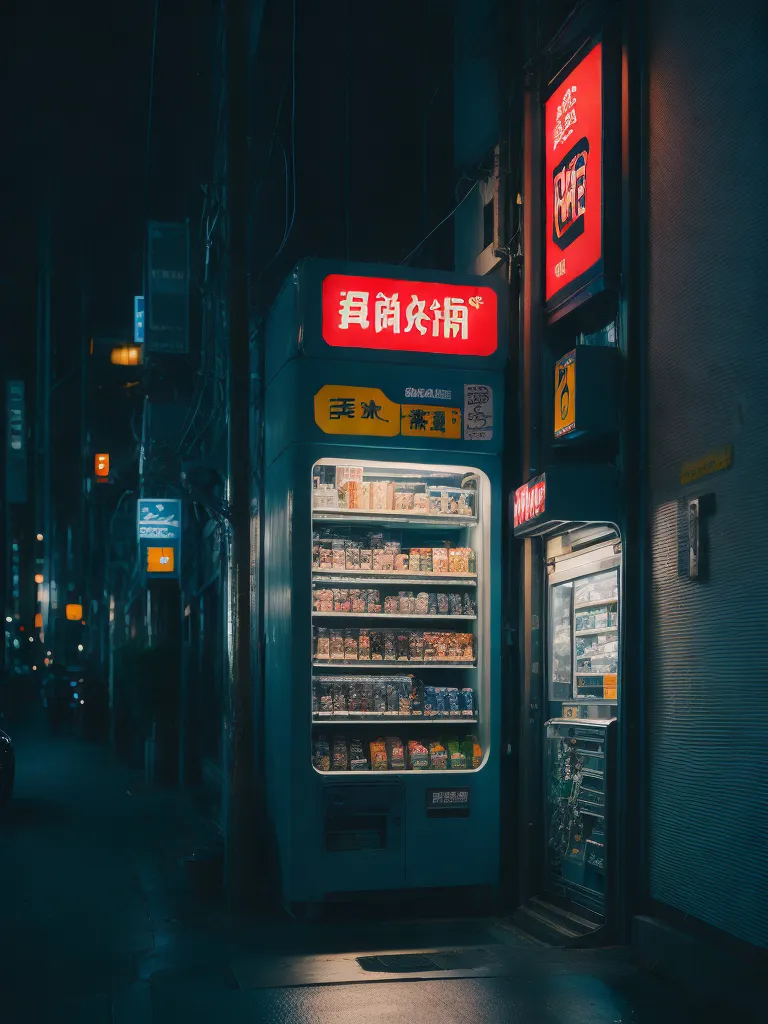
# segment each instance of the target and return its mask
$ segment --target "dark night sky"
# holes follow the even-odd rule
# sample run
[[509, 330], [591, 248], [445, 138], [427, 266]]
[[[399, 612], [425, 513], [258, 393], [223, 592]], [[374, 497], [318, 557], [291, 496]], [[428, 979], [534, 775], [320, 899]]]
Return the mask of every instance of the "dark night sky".
[[[130, 324], [132, 296], [140, 285], [144, 202], [144, 173], [154, 0], [108, 1], [77, 6], [18, 0], [0, 16], [3, 144], [2, 176], [3, 226], [0, 254], [0, 291], [5, 329], [5, 373], [29, 372], [34, 348], [34, 292], [37, 221], [47, 193], [51, 189], [57, 244], [57, 280], [60, 290], [76, 292], [76, 268], [84, 268], [91, 282], [91, 326], [108, 333]], [[210, 43], [212, 2], [197, 0], [176, 6], [159, 0], [150, 186], [150, 214], [159, 218], [183, 216], [189, 156], [181, 142], [191, 118], [199, 124], [205, 116], [207, 47]], [[54, 329], [65, 340], [67, 325], [54, 322]]]

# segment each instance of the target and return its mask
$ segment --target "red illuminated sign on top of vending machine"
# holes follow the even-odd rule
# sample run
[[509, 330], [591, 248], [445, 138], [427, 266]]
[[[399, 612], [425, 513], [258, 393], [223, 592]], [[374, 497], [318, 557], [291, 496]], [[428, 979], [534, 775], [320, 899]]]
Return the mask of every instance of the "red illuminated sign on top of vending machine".
[[482, 357], [492, 355], [498, 348], [497, 296], [494, 289], [484, 286], [412, 281], [354, 275], [330, 274], [324, 278], [322, 288], [322, 336], [329, 346]]
[[546, 246], [545, 298], [547, 303], [581, 279], [588, 284], [588, 273], [603, 259], [603, 44], [599, 41], [555, 89], [545, 104], [545, 142]]

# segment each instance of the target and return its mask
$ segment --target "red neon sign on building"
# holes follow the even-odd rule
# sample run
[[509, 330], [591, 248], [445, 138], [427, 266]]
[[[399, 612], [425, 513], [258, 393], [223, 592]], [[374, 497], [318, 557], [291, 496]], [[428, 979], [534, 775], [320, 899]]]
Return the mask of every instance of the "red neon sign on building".
[[546, 475], [541, 475], [516, 489], [514, 499], [514, 520], [513, 524], [515, 529], [544, 513], [546, 506]]
[[603, 258], [603, 96], [603, 45], [598, 42], [555, 90], [545, 104], [545, 133], [546, 253], [545, 298], [547, 302], [591, 270]]
[[354, 275], [332, 274], [324, 277], [322, 289], [322, 332], [325, 342], [330, 346], [468, 356], [489, 356], [498, 349], [497, 295], [493, 289], [485, 286], [410, 281]]

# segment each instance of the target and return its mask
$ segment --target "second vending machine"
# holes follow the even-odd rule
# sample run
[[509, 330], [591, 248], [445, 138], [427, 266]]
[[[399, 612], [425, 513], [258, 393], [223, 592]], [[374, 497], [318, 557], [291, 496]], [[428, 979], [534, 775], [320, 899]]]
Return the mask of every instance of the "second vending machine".
[[383, 890], [497, 888], [499, 872], [500, 488], [505, 348], [497, 293], [487, 280], [384, 267], [308, 261], [298, 267], [284, 288], [268, 321], [265, 544], [266, 677], [264, 706], [268, 802], [286, 904], [303, 904]]

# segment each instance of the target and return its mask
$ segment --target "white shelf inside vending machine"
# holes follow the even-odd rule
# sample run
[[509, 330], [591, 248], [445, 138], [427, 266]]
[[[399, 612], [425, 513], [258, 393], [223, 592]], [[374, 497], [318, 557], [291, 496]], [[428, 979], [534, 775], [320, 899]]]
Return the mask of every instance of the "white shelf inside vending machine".
[[359, 583], [380, 584], [408, 582], [415, 584], [477, 586], [477, 573], [420, 573], [403, 570], [393, 571], [375, 571], [367, 570], [314, 568], [312, 573], [314, 582], [331, 583]]
[[390, 620], [446, 621], [463, 620], [477, 620], [477, 615], [453, 614], [435, 614], [381, 613], [333, 612], [312, 612], [312, 618], [366, 619], [371, 619], [381, 621]]
[[425, 526], [432, 526], [449, 529], [458, 529], [477, 526], [479, 520], [474, 516], [462, 516], [455, 514], [406, 513], [390, 510], [346, 509], [340, 510], [313, 509], [313, 521], [347, 525], [357, 523], [421, 528]]

